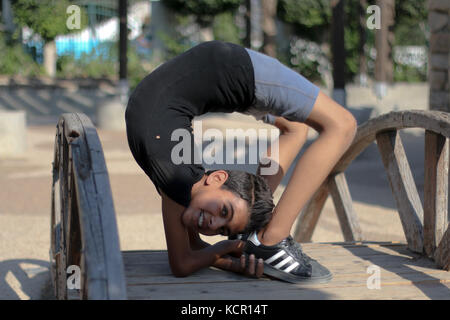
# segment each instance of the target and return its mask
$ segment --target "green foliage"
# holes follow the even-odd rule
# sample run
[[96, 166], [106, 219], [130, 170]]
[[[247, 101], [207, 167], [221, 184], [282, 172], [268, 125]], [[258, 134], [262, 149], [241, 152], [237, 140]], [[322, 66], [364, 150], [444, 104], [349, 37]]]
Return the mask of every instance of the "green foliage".
[[197, 17], [198, 22], [210, 23], [212, 21], [212, 17], [222, 12], [234, 10], [241, 4], [242, 0], [162, 0], [163, 3], [177, 12], [185, 15], [192, 14]]
[[396, 13], [395, 22], [395, 45], [427, 45], [426, 33], [428, 27], [427, 22], [427, 16], [428, 14], [426, 6], [426, 1], [412, 0], [406, 1], [396, 1], [395, 6]]
[[[351, 81], [354, 76], [359, 73], [359, 47], [360, 37], [358, 29], [359, 27], [359, 0], [347, 0], [345, 8], [345, 21], [344, 38], [346, 54], [346, 62], [345, 77], [347, 82]], [[366, 33], [370, 31], [370, 30], [366, 28]], [[366, 42], [370, 39], [366, 39]]]
[[397, 82], [424, 82], [427, 80], [427, 76], [426, 67], [424, 68], [420, 68], [414, 67], [409, 65], [395, 64], [394, 69], [394, 81]]
[[[67, 7], [72, 4], [67, 0], [18, 0], [13, 3], [13, 8], [15, 20], [16, 23], [21, 26], [27, 26], [42, 37], [45, 42], [51, 41], [58, 35], [66, 34], [72, 31], [67, 28], [66, 24], [67, 18], [70, 16], [66, 13]], [[81, 28], [86, 27], [87, 17], [82, 9], [81, 12]]]
[[[117, 78], [118, 72], [118, 42], [106, 42], [99, 45], [96, 50], [93, 50], [89, 53], [83, 53], [79, 59], [75, 59], [72, 55], [68, 55], [60, 56], [57, 61], [57, 76], [63, 78]], [[132, 91], [142, 79], [155, 67], [140, 58], [134, 46], [128, 46], [127, 55], [128, 60], [127, 64], [128, 72], [128, 80]]]
[[214, 17], [213, 28], [214, 39], [238, 44], [242, 44], [239, 35], [239, 28], [235, 23], [233, 14], [230, 12], [226, 12], [219, 14]]
[[102, 78], [115, 77], [117, 74], [117, 47], [115, 51], [115, 45], [112, 43], [103, 43], [99, 45], [98, 50], [105, 53], [98, 55], [94, 49], [88, 53], [82, 53], [81, 57], [78, 59], [71, 55], [65, 55], [58, 57], [57, 64], [57, 76], [64, 78]]
[[319, 41], [329, 29], [331, 20], [331, 8], [328, 0], [279, 0], [278, 3], [277, 13], [279, 18], [283, 21], [293, 25], [296, 29], [296, 33], [307, 39]]
[[20, 75], [26, 77], [31, 77], [40, 75], [44, 74], [43, 68], [36, 63], [31, 56], [24, 51], [22, 45], [18, 43], [7, 43], [3, 34], [0, 31], [0, 50], [2, 57], [0, 60], [0, 74], [7, 75]]
[[[278, 18], [294, 27], [295, 36], [321, 43], [329, 41], [329, 30], [331, 26], [332, 10], [329, 0], [278, 0]], [[427, 45], [426, 35], [427, 29], [427, 15], [426, 2], [417, 0], [396, 1], [395, 25], [394, 29], [395, 35], [395, 45]], [[359, 5], [359, 0], [346, 0], [345, 7], [345, 25], [346, 71], [346, 80], [350, 82], [359, 71]], [[289, 52], [280, 54], [288, 57], [285, 61], [292, 67], [312, 79], [320, 79], [320, 71], [314, 69], [316, 59], [308, 59], [308, 55], [303, 54], [297, 64], [292, 64], [292, 59], [299, 60], [295, 54]], [[411, 66], [395, 65], [395, 81], [422, 81], [426, 79], [424, 71]], [[373, 59], [368, 55], [368, 51], [375, 46], [375, 31], [366, 28], [366, 52], [369, 72], [373, 76]], [[376, 4], [374, 0], [369, 0], [368, 5]]]

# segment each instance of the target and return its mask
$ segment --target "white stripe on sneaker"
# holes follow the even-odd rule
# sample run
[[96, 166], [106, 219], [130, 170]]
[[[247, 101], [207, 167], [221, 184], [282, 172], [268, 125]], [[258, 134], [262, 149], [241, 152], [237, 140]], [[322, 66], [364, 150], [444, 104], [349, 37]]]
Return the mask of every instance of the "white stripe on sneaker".
[[276, 254], [269, 258], [270, 259], [265, 260], [265, 262], [269, 264], [274, 261], [276, 260], [285, 254], [285, 252], [284, 251], [280, 251], [276, 253]]
[[279, 269], [287, 263], [291, 261], [292, 260], [294, 259], [290, 256], [289, 256], [283, 260], [276, 265], [274, 267], [278, 269]]
[[287, 272], [285, 273], [288, 273], [298, 266], [299, 264], [300, 263], [296, 262], [294, 263], [290, 266], [287, 268], [281, 271]]

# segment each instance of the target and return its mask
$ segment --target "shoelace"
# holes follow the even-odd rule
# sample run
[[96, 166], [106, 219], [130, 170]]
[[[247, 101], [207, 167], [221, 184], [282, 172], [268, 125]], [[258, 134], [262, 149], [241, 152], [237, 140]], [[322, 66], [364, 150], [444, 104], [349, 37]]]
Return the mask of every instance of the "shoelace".
[[309, 262], [314, 259], [311, 258], [303, 252], [301, 245], [294, 240], [290, 235], [287, 239], [287, 243], [288, 243], [290, 248], [294, 249], [295, 250], [290, 250], [296, 258], [303, 262], [307, 265], [309, 265]]

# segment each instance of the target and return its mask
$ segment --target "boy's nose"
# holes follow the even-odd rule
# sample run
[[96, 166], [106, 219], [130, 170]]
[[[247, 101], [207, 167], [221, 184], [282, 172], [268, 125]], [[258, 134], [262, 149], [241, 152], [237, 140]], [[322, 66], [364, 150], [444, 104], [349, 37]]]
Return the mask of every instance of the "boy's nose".
[[223, 226], [223, 219], [220, 218], [212, 215], [211, 216], [209, 220], [209, 224], [208, 224], [210, 229], [215, 231], [216, 230]]

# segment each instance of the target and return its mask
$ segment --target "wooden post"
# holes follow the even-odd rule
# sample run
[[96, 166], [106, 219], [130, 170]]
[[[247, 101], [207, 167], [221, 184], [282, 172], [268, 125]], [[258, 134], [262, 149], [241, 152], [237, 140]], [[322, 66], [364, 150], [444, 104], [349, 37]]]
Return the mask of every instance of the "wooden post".
[[298, 242], [310, 242], [319, 218], [329, 194], [328, 185], [328, 178], [316, 192], [298, 218], [297, 221], [294, 234], [294, 239]]
[[426, 130], [425, 133], [425, 163], [424, 196], [424, 245], [425, 253], [430, 257], [433, 255], [434, 251], [439, 244], [446, 229], [448, 224], [448, 181], [449, 159], [449, 139], [439, 134]]
[[330, 177], [329, 189], [333, 200], [338, 218], [345, 241], [359, 241], [363, 240], [361, 229], [356, 213], [354, 212], [352, 200], [344, 173], [342, 172]]
[[395, 199], [408, 246], [412, 251], [422, 253], [423, 249], [423, 209], [407, 159], [399, 134], [396, 130], [392, 130], [376, 134], [376, 139], [377, 143], [389, 181], [392, 192]]
[[395, 22], [394, 18], [395, 14], [395, 0], [377, 0], [376, 3], [380, 8], [381, 20], [381, 28], [375, 32], [375, 45], [377, 53], [375, 64], [375, 81], [376, 79], [375, 91], [378, 97], [383, 98], [386, 94], [387, 84], [393, 82], [393, 66], [392, 49], [394, 38], [393, 27]]

